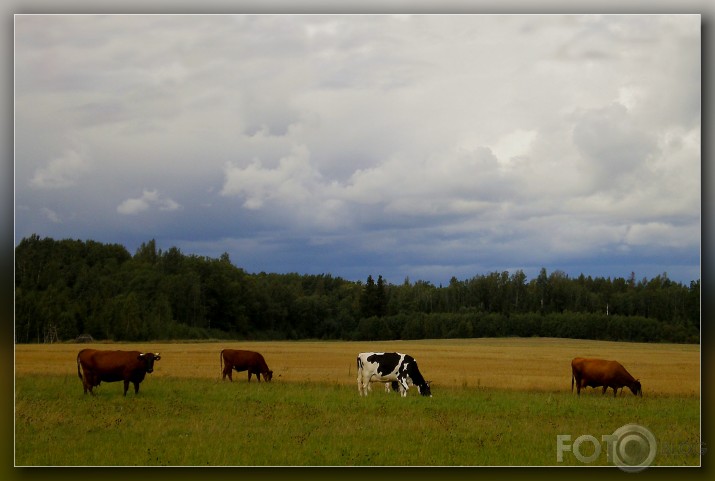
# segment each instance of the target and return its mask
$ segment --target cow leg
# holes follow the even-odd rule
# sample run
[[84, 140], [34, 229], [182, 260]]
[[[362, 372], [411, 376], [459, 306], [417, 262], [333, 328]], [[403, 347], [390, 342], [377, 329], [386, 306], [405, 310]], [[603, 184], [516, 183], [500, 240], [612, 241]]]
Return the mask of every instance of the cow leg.
[[226, 377], [227, 377], [227, 375], [232, 382], [232, 368], [230, 364], [226, 364], [224, 368], [222, 374], [222, 380], [225, 381]]
[[140, 385], [140, 382], [136, 381], [134, 382], [135, 394], [138, 394], [139, 389]]
[[400, 393], [402, 397], [406, 397], [407, 395], [408, 387], [407, 382], [407, 378], [399, 378], [398, 381]]
[[93, 382], [94, 376], [93, 378], [93, 373], [87, 370], [84, 370], [84, 375], [82, 379], [83, 389], [85, 395], [89, 390], [90, 394], [95, 395], [92, 391]]
[[92, 396], [96, 395], [97, 394], [93, 392], [93, 388], [98, 386], [101, 385], [101, 380], [99, 376], [92, 373], [90, 373], [90, 376], [86, 378], [87, 382], [87, 386], [89, 391]]
[[370, 377], [366, 379], [364, 375], [361, 374], [358, 378], [358, 387], [359, 391], [362, 396], [368, 396], [369, 393], [371, 389], [371, 380], [370, 382], [371, 377]]
[[129, 387], [129, 380], [124, 380], [124, 396], [126, 397], [127, 392]]
[[372, 379], [373, 375], [367, 378], [368, 379], [363, 378], [363, 387], [366, 397], [372, 390]]

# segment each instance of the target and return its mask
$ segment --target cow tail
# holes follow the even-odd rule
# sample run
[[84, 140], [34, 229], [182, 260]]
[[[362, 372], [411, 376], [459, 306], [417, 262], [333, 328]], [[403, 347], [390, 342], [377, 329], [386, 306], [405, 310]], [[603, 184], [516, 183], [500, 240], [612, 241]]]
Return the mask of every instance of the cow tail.
[[573, 392], [574, 384], [574, 375], [572, 371], [571, 387], [571, 392]]
[[223, 351], [224, 353], [223, 349], [220, 353], [220, 369], [219, 378], [221, 378], [223, 371]]
[[77, 360], [77, 369], [78, 375], [81, 381], [83, 378], [80, 367], [80, 357], [78, 353]]

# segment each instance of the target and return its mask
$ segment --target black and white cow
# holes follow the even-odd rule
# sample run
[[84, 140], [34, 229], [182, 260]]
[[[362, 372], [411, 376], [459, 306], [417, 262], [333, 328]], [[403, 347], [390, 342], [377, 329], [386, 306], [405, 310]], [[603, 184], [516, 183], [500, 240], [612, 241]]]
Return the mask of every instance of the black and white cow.
[[370, 382], [397, 382], [402, 396], [405, 397], [409, 388], [408, 381], [412, 382], [417, 387], [420, 394], [424, 396], [432, 396], [429, 384], [421, 374], [415, 360], [412, 356], [395, 352], [388, 353], [378, 352], [364, 352], [357, 355], [358, 387], [360, 395], [366, 396], [371, 389]]

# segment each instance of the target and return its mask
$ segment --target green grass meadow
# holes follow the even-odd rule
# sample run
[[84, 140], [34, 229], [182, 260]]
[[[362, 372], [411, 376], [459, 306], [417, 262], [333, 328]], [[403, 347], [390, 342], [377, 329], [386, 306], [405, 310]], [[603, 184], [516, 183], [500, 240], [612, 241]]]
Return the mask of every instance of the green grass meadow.
[[[695, 395], [649, 395], [639, 398], [627, 392], [617, 398], [589, 389], [579, 397], [565, 389], [553, 392], [497, 389], [482, 387], [444, 387], [434, 390], [432, 398], [422, 398], [412, 388], [406, 398], [384, 392], [381, 384], [375, 384], [369, 397], [359, 397], [356, 385], [315, 382], [248, 383], [241, 377], [233, 383], [201, 378], [147, 376], [136, 396], [131, 386], [126, 398], [122, 396], [122, 383], [104, 383], [96, 390], [97, 396], [84, 395], [77, 375], [22, 375], [15, 378], [15, 466], [469, 466], [584, 466], [572, 453], [565, 452], [563, 462], [557, 462], [557, 435], [571, 435], [571, 441], [586, 433], [598, 439], [629, 423], [641, 424], [653, 433], [659, 446], [653, 466], [700, 466], [700, 398]], [[592, 465], [608, 465], [605, 447]], [[594, 446], [585, 442], [580, 449], [585, 457], [591, 454]]]

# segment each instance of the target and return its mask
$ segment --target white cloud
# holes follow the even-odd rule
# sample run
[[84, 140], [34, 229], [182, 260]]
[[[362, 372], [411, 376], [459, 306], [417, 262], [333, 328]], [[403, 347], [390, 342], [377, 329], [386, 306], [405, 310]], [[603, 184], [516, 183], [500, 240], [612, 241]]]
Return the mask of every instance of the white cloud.
[[86, 173], [89, 169], [89, 161], [83, 154], [74, 149], [70, 149], [65, 151], [62, 155], [49, 161], [44, 167], [38, 167], [30, 180], [30, 185], [37, 188], [46, 189], [62, 189], [75, 186], [82, 174]]
[[146, 190], [144, 194], [141, 198], [126, 199], [117, 207], [117, 211], [121, 214], [128, 215], [133, 215], [145, 211], [149, 208], [149, 199], [147, 199]]
[[141, 197], [135, 198], [131, 198], [125, 200], [117, 206], [117, 212], [124, 215], [135, 215], [148, 210], [153, 206], [161, 211], [175, 211], [181, 208], [180, 204], [169, 198], [162, 198], [157, 190], [144, 190]]
[[509, 165], [515, 157], [524, 156], [531, 152], [531, 147], [537, 135], [536, 130], [528, 130], [518, 129], [501, 137], [495, 145], [491, 149], [500, 162]]
[[42, 207], [42, 212], [48, 220], [49, 220], [53, 223], [58, 224], [62, 222], [60, 216], [54, 211], [53, 210], [46, 207]]
[[295, 147], [290, 154], [281, 158], [276, 168], [264, 167], [260, 159], [254, 159], [247, 167], [240, 167], [230, 163], [225, 166], [225, 182], [220, 194], [227, 196], [237, 195], [244, 198], [244, 207], [251, 209], [258, 209], [268, 202], [274, 201], [289, 206], [301, 203], [310, 202], [313, 195], [313, 188], [320, 185], [320, 174], [310, 164], [308, 150], [304, 147]]

